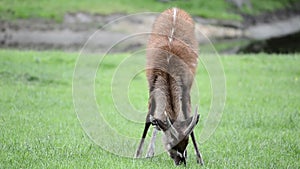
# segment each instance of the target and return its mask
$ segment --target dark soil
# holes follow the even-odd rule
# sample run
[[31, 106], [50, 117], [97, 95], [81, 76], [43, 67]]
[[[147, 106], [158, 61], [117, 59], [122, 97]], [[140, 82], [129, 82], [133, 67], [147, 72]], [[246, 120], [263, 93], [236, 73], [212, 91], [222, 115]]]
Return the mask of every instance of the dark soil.
[[245, 47], [240, 49], [239, 52], [240, 53], [259, 53], [263, 52], [268, 53], [299, 53], [300, 51], [300, 32], [297, 33], [292, 35], [276, 38], [272, 38], [264, 41], [256, 41], [251, 43]]

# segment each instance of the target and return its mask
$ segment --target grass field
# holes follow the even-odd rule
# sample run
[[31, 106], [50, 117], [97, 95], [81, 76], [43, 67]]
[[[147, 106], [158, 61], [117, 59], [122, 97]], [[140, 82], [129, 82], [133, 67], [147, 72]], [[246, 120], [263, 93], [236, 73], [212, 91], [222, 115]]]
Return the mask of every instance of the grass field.
[[[123, 158], [105, 151], [91, 141], [83, 131], [75, 113], [72, 100], [72, 79], [77, 53], [23, 51], [5, 50], [1, 49], [0, 55], [0, 168], [173, 168], [173, 163], [166, 153], [162, 154], [151, 159], [141, 159]], [[227, 82], [227, 100], [222, 120], [213, 136], [207, 141], [200, 145], [201, 150], [206, 164], [203, 168], [299, 168], [300, 164], [300, 93], [300, 55], [273, 55], [260, 54], [252, 55], [223, 56], [221, 60], [224, 66]], [[200, 114], [204, 115], [208, 111], [210, 100], [209, 84], [206, 73], [203, 67], [199, 66], [197, 77], [197, 82], [201, 93]], [[145, 78], [143, 74], [133, 81], [135, 90], [130, 89], [129, 94], [133, 104], [146, 110], [147, 96]], [[96, 83], [109, 81], [114, 70], [118, 64], [126, 54], [109, 56], [101, 69], [106, 72], [105, 76], [96, 76]], [[139, 138], [142, 130], [142, 124], [137, 128], [132, 128], [120, 123], [121, 127], [114, 126], [120, 131]], [[187, 168], [197, 168], [191, 145], [189, 145]], [[102, 88], [101, 94], [97, 92], [97, 99], [100, 104], [106, 100], [105, 94], [109, 92], [109, 88]], [[203, 123], [203, 118], [195, 130], [197, 136]], [[107, 104], [106, 110], [110, 110], [112, 105]], [[121, 117], [116, 116], [114, 120], [118, 121]]]
[[[52, 0], [51, 1], [43, 0], [38, 1], [32, 0], [28, 0], [24, 1], [20, 0], [2, 0], [0, 3], [0, 19], [11, 20], [9, 19], [24, 18], [36, 18], [53, 19], [58, 21], [62, 21], [64, 14], [68, 12], [83, 12], [103, 14], [120, 13], [152, 12], [160, 12], [168, 8], [176, 6], [186, 10], [193, 15], [196, 15], [208, 18], [226, 19], [241, 20], [241, 16], [233, 12], [234, 7], [230, 4], [223, 0], [206, 1], [192, 0], [187, 1], [181, 0], [171, 1], [167, 3], [163, 3], [156, 0], [141, 1], [141, 0], [116, 0], [112, 1], [98, 0], [77, 1], [71, 0], [64, 1]], [[275, 10], [287, 6], [292, 2], [295, 2], [299, 0], [251, 0], [253, 8], [251, 10], [245, 7], [241, 11], [251, 14], [258, 14], [262, 12]]]

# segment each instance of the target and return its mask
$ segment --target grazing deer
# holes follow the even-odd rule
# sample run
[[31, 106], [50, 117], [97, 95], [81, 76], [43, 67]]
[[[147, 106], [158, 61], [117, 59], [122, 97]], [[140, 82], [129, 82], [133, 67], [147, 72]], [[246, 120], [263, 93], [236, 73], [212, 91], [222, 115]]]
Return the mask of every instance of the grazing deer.
[[163, 131], [163, 144], [169, 155], [174, 161], [175, 165], [186, 164], [186, 159], [187, 153], [186, 148], [188, 144], [189, 136], [191, 136], [197, 158], [197, 162], [203, 165], [202, 157], [198, 149], [193, 130], [199, 119], [199, 115], [196, 108], [194, 115], [191, 117], [191, 109], [190, 92], [197, 66], [198, 58], [197, 52], [198, 46], [195, 35], [194, 23], [191, 17], [183, 10], [177, 8], [173, 8], [165, 11], [158, 17], [154, 23], [153, 28], [147, 46], [147, 68], [146, 72], [149, 88], [149, 110], [146, 119], [143, 135], [136, 153], [136, 158], [140, 157], [142, 153], [143, 144], [150, 125], [154, 126], [153, 132], [146, 157], [150, 157], [154, 155], [154, 144], [156, 137], [157, 131]]

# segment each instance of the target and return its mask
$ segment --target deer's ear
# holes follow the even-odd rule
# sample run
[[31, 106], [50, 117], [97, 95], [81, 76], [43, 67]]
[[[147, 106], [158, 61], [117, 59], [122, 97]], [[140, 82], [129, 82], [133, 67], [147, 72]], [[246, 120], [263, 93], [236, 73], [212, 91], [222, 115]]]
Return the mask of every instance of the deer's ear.
[[161, 130], [166, 131], [168, 128], [167, 124], [162, 121], [158, 119], [157, 118], [157, 123], [160, 129], [163, 129]]
[[155, 117], [150, 114], [149, 119], [152, 125], [153, 125], [164, 131], [166, 131], [168, 128], [167, 124], [165, 124], [162, 120], [154, 118]]

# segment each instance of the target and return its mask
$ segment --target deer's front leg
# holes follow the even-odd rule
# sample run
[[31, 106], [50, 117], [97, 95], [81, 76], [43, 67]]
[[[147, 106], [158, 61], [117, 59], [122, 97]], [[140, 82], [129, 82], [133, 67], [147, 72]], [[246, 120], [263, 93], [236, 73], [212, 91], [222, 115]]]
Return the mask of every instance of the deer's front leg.
[[148, 145], [148, 150], [146, 156], [146, 158], [153, 157], [155, 152], [155, 143], [156, 137], [158, 130], [154, 127], [151, 140], [149, 146]]
[[135, 158], [139, 158], [141, 156], [144, 142], [146, 136], [149, 128], [151, 124], [151, 122], [146, 121], [142, 137], [137, 150], [135, 156]]
[[198, 149], [197, 143], [195, 139], [194, 132], [191, 132], [191, 136], [195, 151], [197, 158], [197, 163], [201, 164], [199, 165], [204, 165], [204, 162], [201, 154]]

